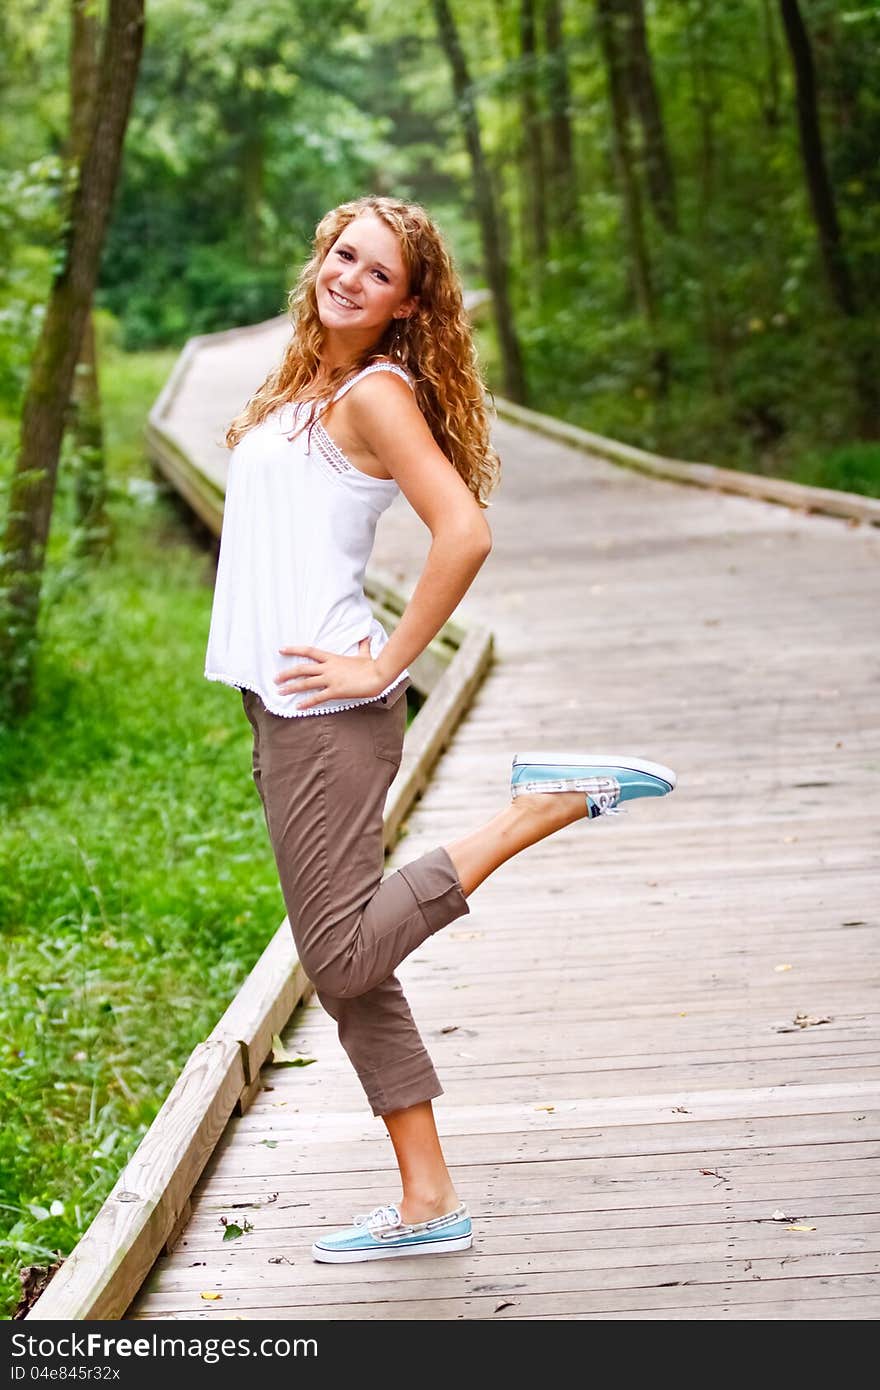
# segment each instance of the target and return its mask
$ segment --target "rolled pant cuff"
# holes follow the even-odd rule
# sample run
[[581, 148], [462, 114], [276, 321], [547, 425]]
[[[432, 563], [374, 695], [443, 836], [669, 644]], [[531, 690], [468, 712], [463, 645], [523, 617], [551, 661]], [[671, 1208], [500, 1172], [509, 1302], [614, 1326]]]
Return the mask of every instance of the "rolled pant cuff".
[[470, 908], [453, 862], [445, 848], [439, 846], [400, 868], [397, 872], [403, 877], [411, 889], [430, 932], [434, 933], [462, 915], [469, 914]]
[[383, 1081], [378, 1077], [360, 1076], [374, 1117], [379, 1117], [438, 1097], [444, 1093], [436, 1072], [426, 1052], [422, 1051], [391, 1065], [395, 1073], [392, 1081]]

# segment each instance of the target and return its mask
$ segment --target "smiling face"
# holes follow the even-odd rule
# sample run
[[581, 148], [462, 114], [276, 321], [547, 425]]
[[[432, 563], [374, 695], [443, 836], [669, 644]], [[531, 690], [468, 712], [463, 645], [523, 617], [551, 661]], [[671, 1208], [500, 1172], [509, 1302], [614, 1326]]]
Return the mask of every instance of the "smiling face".
[[418, 300], [408, 294], [408, 278], [397, 236], [378, 216], [364, 213], [349, 223], [330, 248], [320, 268], [315, 284], [318, 313], [326, 331], [326, 342], [332, 352], [348, 353], [362, 350], [380, 338], [394, 318], [407, 316]]

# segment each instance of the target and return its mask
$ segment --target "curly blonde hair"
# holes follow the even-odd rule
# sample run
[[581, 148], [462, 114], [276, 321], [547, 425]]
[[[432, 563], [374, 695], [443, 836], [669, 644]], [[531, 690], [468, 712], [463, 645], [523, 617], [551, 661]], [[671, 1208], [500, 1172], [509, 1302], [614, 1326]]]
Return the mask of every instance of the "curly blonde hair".
[[416, 398], [438, 447], [445, 453], [481, 507], [488, 507], [488, 497], [500, 478], [501, 460], [491, 443], [486, 394], [495, 398], [483, 383], [470, 325], [463, 303], [461, 283], [440, 232], [422, 206], [388, 197], [367, 195], [332, 208], [317, 224], [310, 255], [287, 299], [294, 332], [281, 361], [228, 427], [225, 442], [231, 450], [248, 431], [281, 406], [302, 399], [320, 369], [324, 330], [318, 312], [315, 287], [318, 273], [329, 250], [351, 221], [366, 212], [376, 215], [396, 234], [409, 280], [408, 295], [420, 297], [415, 311], [406, 319], [394, 319], [377, 343], [331, 373], [321, 393], [314, 396], [307, 424], [313, 424], [322, 403], [327, 403], [350, 373], [384, 357], [400, 363], [413, 380]]

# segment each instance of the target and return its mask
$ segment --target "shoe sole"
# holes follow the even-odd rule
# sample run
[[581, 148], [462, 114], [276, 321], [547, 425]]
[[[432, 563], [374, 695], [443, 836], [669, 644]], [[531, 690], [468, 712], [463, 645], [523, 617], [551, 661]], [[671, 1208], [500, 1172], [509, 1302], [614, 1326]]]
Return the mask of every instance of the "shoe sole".
[[472, 1234], [445, 1240], [436, 1240], [419, 1246], [378, 1248], [374, 1250], [349, 1250], [331, 1251], [313, 1244], [312, 1251], [312, 1258], [318, 1262], [337, 1263], [346, 1263], [400, 1257], [453, 1252], [471, 1248], [473, 1239]]
[[512, 770], [522, 766], [554, 767], [559, 766], [573, 767], [610, 768], [618, 767], [651, 776], [667, 783], [671, 791], [675, 788], [677, 779], [675, 772], [666, 766], [646, 760], [606, 754], [574, 754], [561, 750], [519, 752], [513, 756]]

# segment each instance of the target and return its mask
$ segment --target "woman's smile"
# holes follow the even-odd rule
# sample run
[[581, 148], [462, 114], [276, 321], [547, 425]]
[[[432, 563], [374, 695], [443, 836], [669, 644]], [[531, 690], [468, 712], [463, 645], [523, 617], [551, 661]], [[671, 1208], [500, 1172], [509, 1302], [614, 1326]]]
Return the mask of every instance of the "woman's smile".
[[349, 310], [359, 308], [360, 306], [336, 290], [329, 289], [328, 292], [332, 300], [341, 307]]

